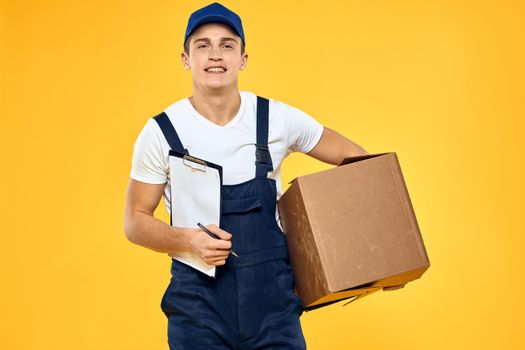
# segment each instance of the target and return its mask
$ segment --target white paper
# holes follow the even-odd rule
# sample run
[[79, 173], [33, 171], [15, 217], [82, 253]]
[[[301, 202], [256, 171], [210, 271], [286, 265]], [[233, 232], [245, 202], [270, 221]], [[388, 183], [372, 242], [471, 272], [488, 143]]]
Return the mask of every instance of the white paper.
[[[171, 155], [169, 157], [171, 189], [171, 204], [172, 226], [179, 227], [198, 228], [198, 221], [205, 226], [212, 224], [219, 226], [220, 218], [221, 184], [220, 174], [218, 169], [207, 166], [205, 167], [199, 164]], [[208, 265], [194, 253], [188, 252], [170, 254], [170, 256], [214, 278], [216, 270], [215, 265]], [[200, 169], [206, 171], [195, 170]]]

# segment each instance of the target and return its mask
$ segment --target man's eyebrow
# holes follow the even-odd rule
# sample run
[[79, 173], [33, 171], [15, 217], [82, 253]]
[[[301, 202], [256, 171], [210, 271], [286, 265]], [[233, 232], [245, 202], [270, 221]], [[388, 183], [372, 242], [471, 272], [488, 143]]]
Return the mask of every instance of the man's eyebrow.
[[[229, 37], [223, 37], [219, 39], [221, 42], [228, 41], [235, 41], [233, 42], [237, 43], [237, 40], [235, 38]], [[194, 40], [195, 43], [200, 41], [207, 42], [207, 43], [212, 41], [208, 38], [199, 38]]]

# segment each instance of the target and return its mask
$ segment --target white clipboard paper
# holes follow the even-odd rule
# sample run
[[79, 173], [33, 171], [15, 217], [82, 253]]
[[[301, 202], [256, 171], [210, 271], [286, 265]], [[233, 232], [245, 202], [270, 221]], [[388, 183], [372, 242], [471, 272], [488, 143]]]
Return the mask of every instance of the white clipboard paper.
[[[198, 228], [198, 221], [204, 225], [214, 224], [220, 226], [222, 176], [222, 166], [176, 151], [170, 150], [169, 155], [170, 181], [171, 190], [170, 197], [170, 222], [172, 226]], [[206, 274], [211, 277], [215, 277], [216, 269], [215, 265], [208, 265], [193, 252], [180, 252], [168, 254], [173, 258], [186, 264]]]

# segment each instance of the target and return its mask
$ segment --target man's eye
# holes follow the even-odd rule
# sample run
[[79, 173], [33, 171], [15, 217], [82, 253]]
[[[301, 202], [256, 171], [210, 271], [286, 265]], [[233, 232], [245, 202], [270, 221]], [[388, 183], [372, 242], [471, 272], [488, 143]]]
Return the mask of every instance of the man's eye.
[[208, 45], [202, 44], [197, 47], [200, 48], [207, 46]]

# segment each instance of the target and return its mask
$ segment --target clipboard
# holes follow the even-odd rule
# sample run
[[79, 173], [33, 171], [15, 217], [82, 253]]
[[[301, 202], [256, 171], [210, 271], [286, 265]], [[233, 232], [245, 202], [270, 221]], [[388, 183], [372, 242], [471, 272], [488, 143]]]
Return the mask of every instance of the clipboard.
[[[169, 150], [170, 184], [170, 226], [198, 228], [197, 222], [201, 222], [205, 225], [213, 224], [220, 226], [223, 174], [221, 166], [187, 154]], [[194, 253], [190, 252], [169, 253], [169, 256], [192, 267], [209, 276], [215, 278], [216, 266], [207, 264]]]

